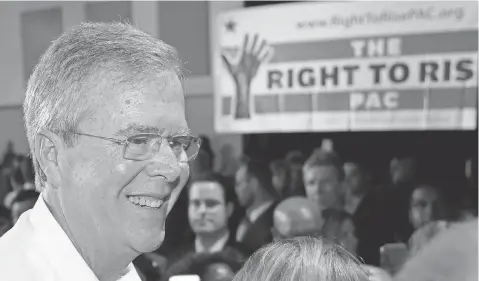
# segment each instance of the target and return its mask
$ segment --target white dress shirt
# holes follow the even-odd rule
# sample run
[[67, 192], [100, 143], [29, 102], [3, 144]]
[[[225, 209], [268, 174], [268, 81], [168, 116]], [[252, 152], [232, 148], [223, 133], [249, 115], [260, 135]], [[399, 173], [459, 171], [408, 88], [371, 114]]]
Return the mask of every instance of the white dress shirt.
[[[263, 213], [267, 211], [270, 206], [274, 203], [273, 201], [269, 201], [260, 205], [250, 212], [249, 217], [248, 215], [249, 224], [253, 224]], [[242, 241], [242, 240], [248, 229], [249, 225], [243, 222], [241, 223], [240, 223], [237, 229], [236, 241]]]
[[[33, 208], [22, 215], [12, 229], [0, 238], [0, 280], [5, 281], [81, 281], [98, 281], [98, 279], [71, 242], [69, 238], [50, 212], [41, 195]], [[141, 280], [132, 263], [128, 267], [128, 273], [118, 280], [120, 281], [139, 281]]]
[[219, 239], [208, 249], [207, 250], [198, 238], [195, 239], [195, 252], [198, 253], [203, 253], [205, 252], [210, 253], [214, 253], [222, 251], [227, 243], [229, 238], [229, 232], [227, 232], [224, 236]]

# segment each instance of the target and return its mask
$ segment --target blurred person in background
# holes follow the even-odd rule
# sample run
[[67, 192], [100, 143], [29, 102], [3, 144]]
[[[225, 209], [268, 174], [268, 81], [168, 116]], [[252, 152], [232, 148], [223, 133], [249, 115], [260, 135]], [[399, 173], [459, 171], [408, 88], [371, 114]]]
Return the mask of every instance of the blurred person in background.
[[328, 209], [323, 212], [324, 223], [323, 227], [321, 231], [323, 237], [332, 241], [336, 243], [341, 246], [349, 252], [355, 256], [357, 256], [357, 247], [358, 241], [352, 215], [347, 212], [343, 210], [333, 209]]
[[279, 197], [274, 188], [271, 182], [272, 177], [268, 165], [262, 161], [245, 158], [236, 174], [235, 181], [235, 190], [239, 203], [245, 210], [245, 215], [238, 227], [236, 234], [236, 241], [240, 242], [247, 251], [254, 252], [262, 246], [272, 241], [271, 228], [273, 224], [273, 212]]
[[10, 174], [10, 183], [14, 191], [21, 190], [23, 190], [25, 181], [23, 175], [21, 168], [22, 164], [25, 160], [25, 157], [22, 155], [16, 155], [13, 161], [12, 170]]
[[323, 219], [320, 211], [317, 205], [307, 198], [298, 196], [294, 197], [291, 197], [284, 200], [275, 208], [273, 216], [274, 220], [274, 224], [272, 228], [273, 240], [278, 241], [282, 239], [288, 239], [300, 236], [310, 236], [318, 238], [321, 236], [321, 231], [323, 224]]
[[201, 253], [190, 256], [187, 258], [169, 268], [165, 277], [160, 280], [163, 281], [168, 281], [172, 276], [195, 275], [199, 277], [201, 281], [231, 281], [236, 273], [240, 269], [244, 262], [244, 260], [239, 258], [233, 253], [227, 250], [214, 253]]
[[27, 211], [33, 208], [37, 201], [39, 197], [39, 193], [37, 191], [33, 190], [21, 190], [16, 196], [13, 200], [12, 204], [11, 205], [11, 212], [12, 220], [13, 224], [16, 224], [21, 215]]
[[342, 210], [344, 207], [344, 187], [343, 183], [344, 177], [343, 164], [338, 156], [335, 152], [325, 150], [320, 148], [315, 150], [314, 150], [303, 166], [303, 179], [305, 186], [307, 197], [317, 203], [321, 211], [326, 209], [333, 208]]
[[270, 163], [270, 168], [272, 175], [272, 183], [277, 192], [281, 198], [288, 198], [288, 191], [291, 184], [291, 172], [289, 167], [286, 161], [282, 160], [276, 160]]
[[438, 189], [429, 184], [418, 184], [413, 191], [410, 202], [409, 219], [414, 231], [424, 226], [429, 223], [437, 220], [441, 220], [445, 218], [445, 213], [443, 200]]
[[345, 204], [344, 209], [351, 214], [354, 214], [361, 204], [366, 195], [371, 188], [369, 184], [368, 176], [364, 168], [360, 165], [356, 163], [350, 162], [346, 162], [343, 167], [345, 178], [344, 182], [345, 188]]
[[418, 163], [414, 158], [406, 157], [392, 159], [390, 165], [390, 175], [391, 181], [384, 191], [385, 195], [384, 196], [381, 213], [383, 217], [382, 220], [385, 223], [384, 228], [388, 231], [387, 238], [388, 242], [398, 242], [407, 243], [407, 242], [414, 231], [409, 218], [409, 207], [412, 193], [417, 184], [418, 178]]
[[153, 251], [163, 243], [165, 232], [165, 220], [187, 180], [189, 172], [188, 162], [194, 159], [202, 141], [190, 133], [186, 120], [181, 66], [175, 49], [128, 24], [118, 23], [81, 23], [55, 40], [40, 59], [28, 82], [24, 105], [25, 126], [35, 169], [35, 184], [41, 195], [33, 209], [24, 214], [9, 232], [0, 238], [0, 251], [10, 255], [0, 255], [0, 271], [2, 280], [81, 280], [140, 280], [131, 262], [142, 253]]
[[[448, 229], [454, 225], [466, 221], [474, 220], [476, 217], [468, 212], [468, 206], [461, 205], [461, 202], [453, 202], [460, 199], [466, 195], [461, 193], [462, 189], [459, 182], [449, 181], [445, 183], [451, 188], [446, 194], [434, 186], [428, 183], [422, 184], [418, 184], [412, 195], [410, 209], [410, 215], [411, 223], [414, 227], [414, 231], [408, 243], [410, 256], [414, 256], [440, 233]], [[446, 201], [454, 201], [450, 203], [446, 209]], [[446, 197], [453, 197], [452, 200]], [[463, 199], [469, 202], [468, 198]]]
[[303, 180], [303, 172], [302, 170], [305, 160], [302, 153], [299, 151], [291, 151], [286, 155], [285, 160], [289, 167], [290, 175], [290, 180], [289, 187], [285, 195], [286, 197], [293, 196], [306, 196], [306, 193]]
[[[323, 212], [324, 224], [321, 231], [322, 237], [342, 247], [352, 255], [364, 261], [358, 253], [358, 241], [356, 229], [353, 220], [353, 216], [344, 210], [328, 209]], [[369, 281], [387, 281], [391, 280], [390, 274], [375, 265], [367, 264], [361, 266], [370, 274]]]
[[188, 208], [188, 218], [189, 224], [195, 236], [194, 242], [184, 244], [171, 256], [167, 257], [170, 264], [194, 254], [199, 253], [213, 253], [222, 251], [228, 248], [230, 252], [237, 252], [236, 256], [246, 256], [246, 254], [235, 240], [234, 232], [231, 232], [228, 228], [228, 221], [233, 212], [234, 207], [232, 194], [234, 191], [231, 187], [227, 187], [223, 179], [212, 174], [208, 174], [196, 179], [189, 187], [188, 192], [189, 205]]
[[372, 186], [370, 178], [365, 168], [358, 163], [349, 162], [344, 164], [345, 182], [344, 180], [345, 193], [345, 210], [351, 214], [353, 218], [357, 239], [358, 237], [357, 253], [367, 264], [379, 266], [380, 262], [380, 247], [388, 241], [387, 231], [383, 228], [384, 222], [382, 221], [381, 206], [384, 195], [381, 190]]
[[477, 218], [466, 222], [459, 223], [440, 233], [433, 238], [427, 245], [408, 260], [406, 262], [402, 268], [394, 277], [394, 281], [433, 281], [478, 281], [478, 223]]
[[292, 280], [299, 281], [324, 280], [333, 281], [368, 281], [368, 274], [354, 257], [346, 251], [335, 244], [315, 238], [309, 237], [297, 237], [297, 238], [281, 240], [265, 246], [251, 256], [235, 277], [233, 281], [288, 281]]

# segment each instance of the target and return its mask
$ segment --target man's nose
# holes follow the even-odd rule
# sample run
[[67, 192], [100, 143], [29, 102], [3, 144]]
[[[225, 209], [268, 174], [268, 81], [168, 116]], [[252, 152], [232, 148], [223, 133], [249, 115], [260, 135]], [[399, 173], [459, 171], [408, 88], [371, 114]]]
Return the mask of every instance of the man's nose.
[[161, 176], [165, 177], [168, 182], [174, 182], [179, 176], [181, 171], [178, 160], [176, 155], [172, 149], [169, 145], [167, 140], [163, 139], [158, 152], [150, 159], [150, 163], [147, 167], [147, 172], [149, 176], [153, 177], [157, 176]]
[[198, 208], [198, 213], [200, 214], [204, 214], [206, 212], [206, 208], [205, 204], [200, 204]]

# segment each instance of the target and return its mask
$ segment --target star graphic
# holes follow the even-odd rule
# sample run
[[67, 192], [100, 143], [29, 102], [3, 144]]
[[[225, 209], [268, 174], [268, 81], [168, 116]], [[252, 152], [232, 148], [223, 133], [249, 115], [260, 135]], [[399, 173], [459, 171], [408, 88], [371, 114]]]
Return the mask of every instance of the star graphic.
[[227, 21], [229, 22], [226, 22], [225, 26], [227, 31], [230, 32], [235, 32], [236, 25], [237, 23], [231, 20]]

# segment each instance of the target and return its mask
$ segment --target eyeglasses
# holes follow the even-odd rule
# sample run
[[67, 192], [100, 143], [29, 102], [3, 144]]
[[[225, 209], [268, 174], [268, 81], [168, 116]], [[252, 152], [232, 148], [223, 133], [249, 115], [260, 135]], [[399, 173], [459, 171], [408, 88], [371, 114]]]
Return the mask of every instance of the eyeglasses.
[[160, 151], [163, 139], [167, 140], [170, 147], [175, 154], [179, 162], [188, 162], [195, 159], [201, 145], [201, 138], [193, 136], [186, 136], [182, 135], [169, 137], [164, 137], [154, 134], [140, 134], [129, 137], [123, 140], [113, 138], [105, 137], [82, 133], [73, 133], [79, 135], [92, 137], [107, 140], [124, 146], [123, 153], [123, 157], [126, 159], [139, 161], [148, 160], [150, 159]]

